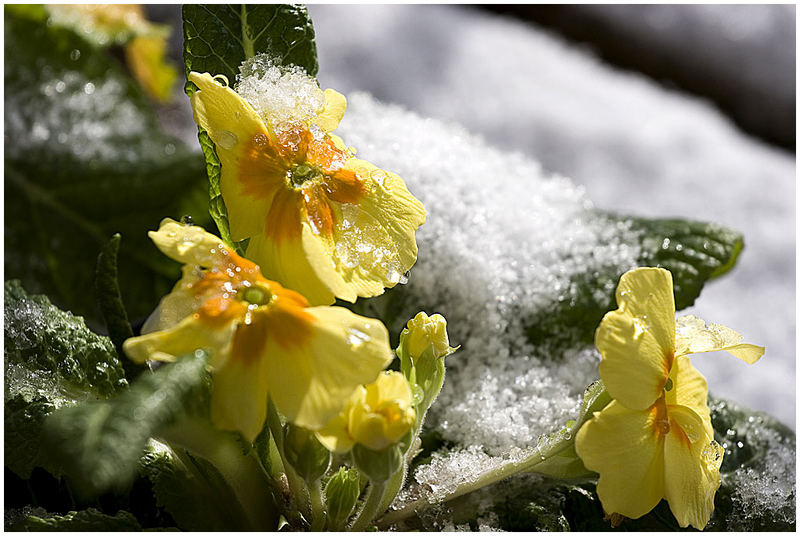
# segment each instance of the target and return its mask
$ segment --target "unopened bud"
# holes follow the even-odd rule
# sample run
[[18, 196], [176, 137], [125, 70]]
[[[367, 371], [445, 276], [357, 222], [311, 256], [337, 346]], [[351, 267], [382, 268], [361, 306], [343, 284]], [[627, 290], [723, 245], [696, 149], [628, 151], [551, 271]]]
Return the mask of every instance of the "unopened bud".
[[357, 470], [340, 467], [339, 471], [331, 477], [326, 486], [325, 493], [327, 500], [327, 513], [330, 527], [339, 527], [343, 526], [352, 513], [354, 509], [360, 493], [360, 478]]
[[425, 312], [419, 312], [416, 316], [407, 323], [408, 332], [407, 339], [407, 350], [412, 360], [416, 363], [420, 356], [431, 346], [433, 347], [433, 353], [435, 357], [443, 357], [452, 353], [446, 329], [446, 320], [441, 314], [435, 314], [429, 317]]
[[284, 431], [284, 453], [287, 461], [302, 479], [308, 482], [313, 482], [322, 477], [330, 465], [331, 461], [331, 454], [326, 447], [320, 443], [313, 432], [288, 423]]
[[356, 444], [353, 448], [352, 452], [353, 460], [357, 468], [369, 478], [374, 483], [387, 481], [393, 475], [402, 468], [403, 460], [403, 452], [405, 444], [397, 443], [389, 446], [381, 450], [373, 450], [360, 444]]

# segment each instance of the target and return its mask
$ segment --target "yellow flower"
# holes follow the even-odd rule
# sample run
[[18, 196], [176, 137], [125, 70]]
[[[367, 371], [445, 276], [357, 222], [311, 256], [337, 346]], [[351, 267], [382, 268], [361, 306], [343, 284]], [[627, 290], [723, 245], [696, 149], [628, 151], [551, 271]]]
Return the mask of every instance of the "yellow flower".
[[228, 213], [231, 236], [234, 241], [250, 238], [246, 256], [259, 264], [266, 275], [303, 294], [313, 304], [331, 304], [337, 297], [354, 303], [358, 296], [369, 297], [382, 294], [385, 287], [394, 287], [416, 260], [417, 252], [415, 232], [425, 219], [424, 207], [407, 189], [401, 178], [353, 156], [338, 137], [330, 133], [339, 124], [346, 106], [345, 97], [330, 88], [324, 92], [325, 105], [312, 120], [285, 121], [277, 126], [259, 116], [250, 104], [231, 89], [220, 84], [210, 75], [192, 72], [188, 78], [200, 88], [191, 98], [195, 121], [207, 131], [214, 143], [222, 166], [220, 188]]
[[707, 399], [708, 394], [706, 380], [691, 364], [686, 354], [724, 350], [752, 365], [764, 354], [764, 348], [741, 342], [741, 335], [723, 326], [708, 325], [692, 315], [676, 320], [671, 272], [657, 268], [640, 268], [628, 272], [621, 277], [616, 293], [618, 309], [607, 313], [597, 330], [595, 342], [602, 358], [599, 368], [600, 375], [613, 401], [581, 427], [576, 438], [576, 450], [587, 468], [599, 473], [597, 492], [606, 512], [636, 519], [646, 514], [664, 497], [680, 526], [706, 527], [714, 507], [713, 500], [719, 485], [723, 450], [714, 440]]
[[169, 31], [168, 26], [153, 24], [146, 19], [142, 6], [137, 4], [103, 4], [79, 5], [60, 4], [46, 6], [52, 18], [53, 23], [71, 28], [88, 39], [103, 46], [111, 44], [124, 45], [126, 59], [132, 74], [148, 95], [161, 102], [169, 101], [171, 90], [178, 74], [177, 68], [165, 59], [166, 41]]
[[182, 278], [145, 323], [142, 336], [129, 339], [124, 344], [124, 352], [139, 363], [149, 359], [168, 361], [199, 348], [208, 348], [212, 352], [210, 364], [213, 374], [211, 417], [215, 425], [222, 429], [239, 431], [252, 441], [261, 430], [266, 416], [267, 396], [271, 397], [279, 411], [295, 424], [316, 431], [339, 413], [354, 390], [362, 384], [373, 380], [392, 359], [387, 330], [380, 321], [358, 316], [341, 307], [310, 307], [303, 296], [263, 277], [257, 265], [232, 252], [216, 237], [200, 228], [165, 219], [157, 232], [148, 233], [156, 246], [170, 258], [184, 263]]
[[386, 371], [379, 375], [375, 382], [357, 389], [353, 394], [342, 412], [317, 433], [318, 439], [330, 450], [341, 453], [350, 450], [356, 442], [373, 450], [381, 450], [401, 439], [413, 427], [416, 417], [416, 413], [412, 406], [412, 394], [408, 382], [402, 374], [396, 371]]
[[422, 354], [429, 346], [433, 345], [433, 352], [435, 357], [440, 357], [445, 356], [450, 353], [450, 349], [448, 335], [446, 329], [446, 320], [441, 314], [435, 314], [429, 317], [425, 312], [419, 312], [414, 318], [408, 321], [407, 327], [409, 331], [407, 342], [407, 351], [415, 364]]

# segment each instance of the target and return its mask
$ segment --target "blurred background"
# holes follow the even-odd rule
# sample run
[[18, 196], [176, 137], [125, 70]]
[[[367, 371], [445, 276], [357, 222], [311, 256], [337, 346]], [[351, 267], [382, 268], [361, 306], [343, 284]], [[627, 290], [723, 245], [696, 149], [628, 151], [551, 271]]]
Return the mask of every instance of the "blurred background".
[[[768, 412], [795, 428], [796, 289], [795, 284], [795, 142], [795, 7], [790, 5], [617, 6], [532, 6], [310, 5], [319, 50], [320, 84], [343, 92], [366, 91], [385, 102], [397, 103], [422, 115], [459, 123], [501, 149], [521, 152], [582, 186], [598, 208], [651, 217], [680, 217], [717, 222], [741, 231], [745, 238], [745, 248], [734, 271], [708, 285], [689, 312], [740, 331], [746, 341], [767, 346], [766, 357], [752, 367], [726, 355], [702, 355], [693, 361], [708, 378], [713, 393]], [[187, 139], [196, 135], [186, 97], [162, 112], [167, 127]], [[147, 6], [152, 19], [174, 23], [172, 55], [180, 62], [181, 36], [178, 6]]]

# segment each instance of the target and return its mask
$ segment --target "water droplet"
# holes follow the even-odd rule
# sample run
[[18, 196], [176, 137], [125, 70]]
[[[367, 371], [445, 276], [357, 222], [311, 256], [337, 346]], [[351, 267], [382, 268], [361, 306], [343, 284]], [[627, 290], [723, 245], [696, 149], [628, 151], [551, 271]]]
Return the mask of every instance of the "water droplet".
[[370, 340], [370, 336], [367, 334], [354, 328], [349, 328], [347, 336], [347, 342], [351, 349], [355, 350]]
[[94, 83], [90, 82], [86, 83], [83, 89], [84, 93], [88, 95], [90, 95], [94, 93], [96, 88]]
[[262, 133], [258, 133], [260, 134], [256, 134], [253, 138], [253, 142], [259, 147], [263, 148], [268, 146], [269, 145], [269, 141], [268, 137], [264, 134]]
[[73, 49], [70, 53], [70, 58], [71, 60], [76, 61], [80, 58], [82, 52], [78, 49]]
[[220, 84], [220, 85], [224, 87], [228, 87], [229, 86], [229, 82], [226, 76], [222, 75], [217, 75], [213, 77], [213, 80]]
[[382, 187], [387, 176], [387, 175], [383, 170], [377, 169], [370, 172], [370, 177], [377, 183]]
[[66, 84], [64, 81], [60, 80], [55, 84], [55, 91], [58, 93], [62, 93], [66, 88]]
[[168, 155], [172, 155], [175, 153], [176, 149], [175, 145], [171, 143], [169, 143], [165, 145], [164, 150], [165, 154]]
[[633, 336], [635, 340], [639, 338], [649, 329], [645, 321], [641, 318], [635, 316], [633, 320], [634, 332]]
[[216, 143], [223, 148], [229, 150], [233, 148], [238, 142], [238, 137], [232, 132], [224, 130], [218, 134], [217, 138]]

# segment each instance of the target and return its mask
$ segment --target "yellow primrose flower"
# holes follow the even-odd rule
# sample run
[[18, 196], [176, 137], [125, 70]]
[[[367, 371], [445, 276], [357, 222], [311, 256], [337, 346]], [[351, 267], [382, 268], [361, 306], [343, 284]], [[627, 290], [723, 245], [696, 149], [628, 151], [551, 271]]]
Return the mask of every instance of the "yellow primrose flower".
[[141, 5], [135, 4], [45, 4], [54, 24], [71, 28], [91, 41], [103, 46], [111, 44], [124, 45], [127, 63], [134, 77], [148, 95], [161, 102], [169, 101], [171, 90], [179, 72], [166, 58], [167, 37], [170, 27], [149, 22]]
[[446, 320], [441, 314], [435, 314], [429, 317], [425, 312], [419, 312], [414, 318], [408, 321], [407, 326], [409, 332], [407, 342], [407, 349], [410, 356], [415, 363], [426, 349], [433, 344], [433, 352], [435, 357], [441, 357], [450, 353], [450, 349], [448, 335], [446, 329]]
[[417, 250], [415, 231], [426, 220], [424, 207], [407, 189], [402, 179], [352, 155], [340, 138], [331, 134], [343, 116], [346, 105], [345, 98], [334, 90], [324, 90], [324, 107], [310, 120], [283, 121], [279, 126], [259, 116], [252, 106], [233, 90], [219, 83], [211, 75], [192, 72], [188, 78], [200, 88], [191, 98], [195, 121], [206, 130], [214, 142], [222, 166], [220, 188], [227, 208], [232, 240], [250, 239], [246, 255], [259, 264], [266, 275], [305, 295], [312, 304], [331, 304], [337, 297], [353, 303], [358, 296], [369, 297], [382, 294], [385, 287], [394, 287], [416, 260]]
[[374, 380], [392, 359], [387, 330], [380, 321], [359, 316], [341, 307], [311, 307], [303, 296], [263, 277], [257, 265], [229, 250], [218, 238], [200, 228], [165, 219], [157, 232], [148, 234], [163, 254], [184, 264], [182, 278], [145, 323], [142, 336], [125, 340], [124, 351], [134, 361], [143, 362], [149, 359], [168, 361], [199, 348], [208, 348], [212, 352], [210, 364], [213, 374], [211, 409], [212, 422], [221, 429], [239, 431], [252, 441], [261, 430], [266, 416], [268, 395], [273, 400], [278, 410], [296, 425], [317, 431], [339, 413], [355, 389], [364, 383]]
[[705, 528], [714, 507], [714, 496], [719, 486], [723, 450], [714, 440], [707, 399], [708, 394], [706, 380], [691, 364], [687, 354], [725, 350], [750, 364], [754, 363], [764, 354], [764, 348], [741, 342], [742, 336], [725, 326], [709, 325], [691, 315], [676, 320], [672, 278], [670, 271], [658, 268], [638, 268], [621, 276], [616, 295], [618, 309], [606, 314], [597, 330], [595, 341], [602, 358], [599, 373], [613, 401], [582, 426], [576, 437], [576, 450], [587, 468], [600, 474], [596, 491], [606, 512], [632, 518], [642, 517], [665, 498], [681, 527]]
[[371, 384], [359, 387], [353, 394], [342, 412], [317, 433], [318, 440], [330, 450], [341, 453], [349, 451], [356, 442], [373, 450], [381, 450], [401, 439], [413, 427], [416, 417], [416, 413], [412, 405], [412, 393], [408, 382], [402, 374], [396, 371], [385, 371]]

